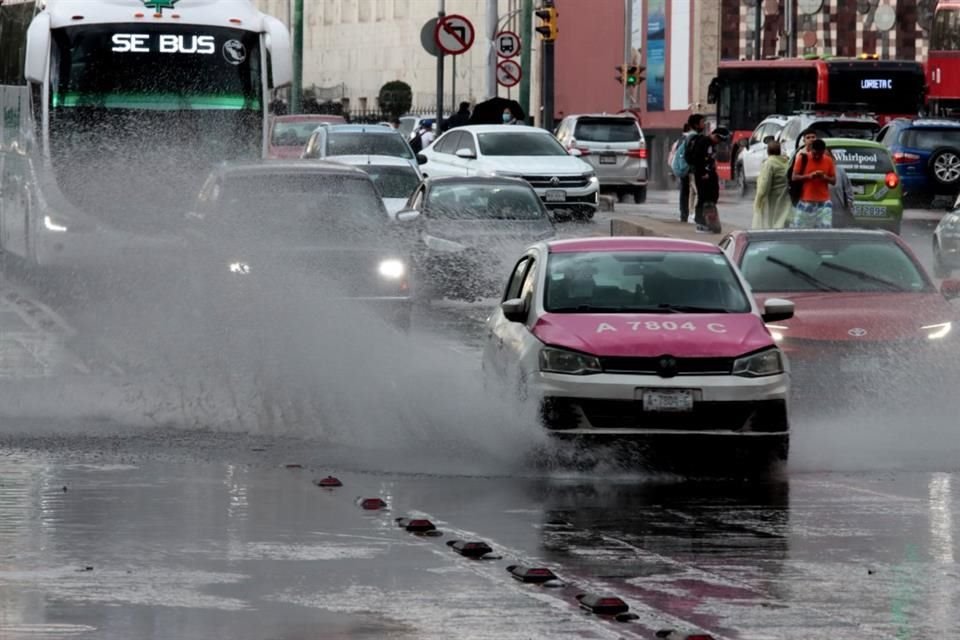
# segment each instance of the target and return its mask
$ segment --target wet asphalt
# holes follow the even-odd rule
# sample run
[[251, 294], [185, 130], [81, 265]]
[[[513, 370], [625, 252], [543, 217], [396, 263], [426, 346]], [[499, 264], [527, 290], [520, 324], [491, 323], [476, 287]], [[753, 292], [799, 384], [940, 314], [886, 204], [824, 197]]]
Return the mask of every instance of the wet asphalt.
[[[372, 369], [344, 379], [320, 378], [347, 407], [319, 414], [300, 396], [315, 382], [299, 370], [277, 391], [279, 405], [297, 404], [301, 411], [281, 416], [252, 413], [236, 397], [255, 388], [235, 379], [253, 366], [246, 360], [221, 376], [227, 404], [204, 408], [190, 403], [176, 375], [202, 354], [158, 352], [169, 336], [147, 338], [111, 325], [90, 346], [85, 338], [105, 309], [43, 292], [17, 280], [3, 283], [0, 301], [0, 640], [47, 638], [304, 640], [318, 638], [652, 638], [658, 629], [708, 633], [717, 639], [960, 638], [960, 590], [954, 522], [960, 503], [952, 489], [960, 464], [956, 398], [930, 387], [825, 412], [814, 406], [795, 406], [790, 465], [769, 475], [726, 479], [690, 471], [681, 476], [599, 461], [587, 469], [543, 468], [525, 454], [543, 444], [522, 415], [477, 391], [478, 323], [487, 312], [482, 304], [440, 303], [419, 311], [410, 345], [385, 361], [390, 374], [380, 379]], [[585, 611], [576, 598], [583, 592], [620, 597], [638, 618], [624, 623]], [[560, 580], [549, 587], [522, 583], [506, 571], [512, 565], [549, 568]], [[492, 558], [463, 558], [445, 543], [455, 540], [487, 542]], [[428, 536], [407, 532], [395, 520], [404, 517], [427, 518], [440, 533]], [[387, 509], [363, 510], [357, 498], [381, 498]], [[332, 474], [344, 486], [321, 489], [315, 481]], [[153, 375], [150, 354], [170, 371]], [[317, 423], [283, 428], [294, 416]], [[296, 366], [323, 366], [324, 360], [302, 359]], [[929, 240], [917, 224], [917, 247]]]

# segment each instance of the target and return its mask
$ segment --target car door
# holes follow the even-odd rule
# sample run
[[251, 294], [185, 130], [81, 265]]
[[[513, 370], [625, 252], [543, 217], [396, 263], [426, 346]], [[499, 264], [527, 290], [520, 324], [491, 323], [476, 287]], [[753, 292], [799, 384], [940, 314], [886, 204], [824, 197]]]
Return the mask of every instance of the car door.
[[460, 131], [453, 130], [444, 134], [430, 147], [421, 151], [428, 159], [427, 163], [422, 166], [422, 175], [435, 177], [448, 176], [459, 176], [464, 175], [462, 167], [458, 167], [454, 162], [456, 149], [455, 145], [460, 137]]
[[475, 138], [472, 132], [460, 131], [460, 136], [456, 142], [456, 148], [454, 152], [465, 149], [473, 153], [474, 158], [464, 158], [456, 157], [457, 164], [463, 168], [463, 175], [470, 176], [480, 175], [481, 171], [481, 163]]
[[[507, 320], [500, 306], [497, 306], [487, 321], [487, 338], [484, 348], [483, 360], [485, 368], [502, 378], [509, 375], [510, 371], [518, 365], [516, 360], [510, 361], [507, 345], [516, 342], [516, 324], [526, 329], [525, 325]], [[524, 255], [516, 263], [508, 279], [501, 301], [511, 300], [519, 297], [530, 265], [533, 258], [529, 255]]]

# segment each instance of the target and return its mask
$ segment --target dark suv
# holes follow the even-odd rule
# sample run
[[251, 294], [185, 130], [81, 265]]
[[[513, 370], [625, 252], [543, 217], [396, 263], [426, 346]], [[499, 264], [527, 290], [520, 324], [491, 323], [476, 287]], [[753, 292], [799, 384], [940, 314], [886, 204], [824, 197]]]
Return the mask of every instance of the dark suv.
[[909, 201], [930, 204], [937, 196], [955, 197], [960, 189], [960, 122], [946, 119], [896, 119], [887, 124], [878, 134], [878, 140], [890, 149], [903, 187], [905, 198]]

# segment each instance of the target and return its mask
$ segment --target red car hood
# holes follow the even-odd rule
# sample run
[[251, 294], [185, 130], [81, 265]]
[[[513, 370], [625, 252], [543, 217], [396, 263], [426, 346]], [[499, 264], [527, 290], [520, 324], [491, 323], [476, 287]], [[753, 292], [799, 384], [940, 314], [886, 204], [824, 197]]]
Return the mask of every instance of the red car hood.
[[304, 147], [300, 146], [270, 146], [268, 152], [268, 158], [273, 159], [299, 159], [303, 153]]
[[533, 328], [534, 335], [543, 343], [600, 356], [654, 357], [661, 355], [670, 355], [678, 357], [735, 357], [774, 345], [772, 338], [759, 317], [749, 313], [722, 314], [564, 314], [547, 313], [538, 320]]
[[846, 293], [813, 292], [809, 293], [767, 293], [755, 295], [761, 307], [766, 298], [784, 298], [795, 302], [795, 315], [791, 320], [774, 323], [789, 328], [782, 332], [786, 339], [797, 339], [835, 341], [877, 342], [920, 338], [927, 336], [921, 327], [954, 320], [955, 313], [951, 305], [938, 292], [918, 293]]

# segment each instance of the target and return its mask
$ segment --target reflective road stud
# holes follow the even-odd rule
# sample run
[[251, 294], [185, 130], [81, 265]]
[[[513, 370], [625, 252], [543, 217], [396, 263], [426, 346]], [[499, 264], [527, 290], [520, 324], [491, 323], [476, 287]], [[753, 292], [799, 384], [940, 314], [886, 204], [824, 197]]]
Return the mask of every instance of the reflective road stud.
[[511, 565], [506, 568], [515, 579], [525, 583], [542, 584], [553, 580], [557, 580], [557, 576], [548, 568], [529, 567], [516, 565]]
[[387, 508], [387, 503], [380, 498], [358, 498], [357, 503], [363, 510], [379, 510]]
[[335, 477], [331, 476], [327, 476], [327, 477], [313, 481], [317, 486], [325, 488], [330, 488], [339, 487], [343, 486], [341, 481]]
[[447, 542], [448, 546], [461, 555], [470, 558], [478, 559], [494, 551], [487, 543], [479, 541], [469, 541], [452, 540]]
[[629, 607], [622, 599], [612, 596], [600, 596], [592, 594], [580, 594], [575, 597], [579, 602], [581, 607], [597, 615], [604, 615], [615, 616], [619, 614], [624, 614], [628, 612]]
[[397, 518], [396, 521], [399, 527], [406, 529], [406, 531], [414, 533], [423, 533], [435, 531], [436, 529], [435, 525], [428, 519], [423, 519]]

